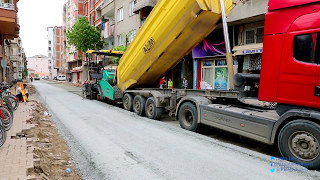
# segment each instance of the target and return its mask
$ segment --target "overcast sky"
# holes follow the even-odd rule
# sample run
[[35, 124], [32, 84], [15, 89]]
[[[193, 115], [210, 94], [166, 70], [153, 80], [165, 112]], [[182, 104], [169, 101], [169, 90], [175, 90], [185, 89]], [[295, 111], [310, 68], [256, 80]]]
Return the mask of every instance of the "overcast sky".
[[48, 47], [47, 40], [47, 27], [54, 26], [62, 26], [62, 20], [63, 4], [67, 2], [67, 0], [19, 0], [18, 5], [19, 10], [18, 12], [20, 28], [20, 36], [22, 39], [23, 46], [25, 50], [26, 56], [29, 57], [36, 55], [42, 54], [47, 56], [47, 51]]

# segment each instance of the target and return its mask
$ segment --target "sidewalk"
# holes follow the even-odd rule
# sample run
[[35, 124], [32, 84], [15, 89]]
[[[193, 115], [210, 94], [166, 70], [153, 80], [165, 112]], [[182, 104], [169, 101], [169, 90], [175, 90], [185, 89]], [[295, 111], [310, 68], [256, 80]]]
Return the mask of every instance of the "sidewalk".
[[28, 180], [35, 179], [35, 176], [28, 174], [33, 170], [35, 161], [39, 161], [39, 159], [35, 159], [33, 153], [34, 147], [31, 145], [32, 139], [26, 137], [26, 133], [32, 128], [34, 127], [29, 120], [31, 118], [33, 102], [26, 103], [20, 103], [18, 109], [14, 112], [14, 116], [12, 128], [7, 132], [7, 139], [4, 145], [0, 149], [0, 180], [17, 180], [15, 179], [24, 180]]

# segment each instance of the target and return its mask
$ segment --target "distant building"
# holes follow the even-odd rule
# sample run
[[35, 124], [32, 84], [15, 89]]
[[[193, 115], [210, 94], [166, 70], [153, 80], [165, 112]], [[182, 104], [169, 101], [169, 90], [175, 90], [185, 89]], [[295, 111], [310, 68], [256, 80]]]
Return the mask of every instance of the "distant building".
[[43, 55], [35, 55], [37, 56], [29, 57], [27, 59], [28, 63], [27, 67], [28, 69], [32, 69], [34, 70], [34, 74], [39, 74], [41, 76], [50, 76], [50, 72], [48, 66], [49, 68], [49, 58]]
[[[67, 70], [64, 54], [64, 31], [62, 26], [56, 26], [54, 27], [49, 27], [47, 28], [48, 34], [48, 57], [52, 59], [53, 63], [53, 69], [55, 69], [57, 73], [58, 74], [63, 73], [65, 74]], [[51, 75], [51, 77], [53, 73], [52, 71]]]

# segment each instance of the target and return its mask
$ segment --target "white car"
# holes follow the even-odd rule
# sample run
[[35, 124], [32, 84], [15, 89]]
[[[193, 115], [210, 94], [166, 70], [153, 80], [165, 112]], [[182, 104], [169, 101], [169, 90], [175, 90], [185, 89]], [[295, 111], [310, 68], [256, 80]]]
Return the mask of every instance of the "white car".
[[58, 81], [66, 81], [66, 75], [58, 75], [57, 78]]

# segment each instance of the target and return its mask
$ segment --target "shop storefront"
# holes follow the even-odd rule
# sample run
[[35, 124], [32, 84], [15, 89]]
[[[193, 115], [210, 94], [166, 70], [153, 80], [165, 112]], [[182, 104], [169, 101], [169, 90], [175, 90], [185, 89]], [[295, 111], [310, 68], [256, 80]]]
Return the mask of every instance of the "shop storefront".
[[244, 73], [251, 73], [260, 74], [261, 66], [261, 60], [263, 48], [262, 42], [257, 44], [248, 45], [242, 46], [236, 46], [233, 48], [234, 56], [243, 62], [243, 66], [242, 71]]
[[[195, 64], [197, 64], [197, 74], [193, 77], [197, 78], [195, 80], [194, 89], [204, 89], [225, 90], [229, 90], [229, 81], [227, 63], [225, 57], [215, 57], [213, 58], [195, 59]], [[238, 63], [237, 59], [234, 59], [233, 63], [234, 67], [234, 71], [237, 72], [238, 70]]]
[[[213, 32], [205, 39], [195, 48], [193, 49], [194, 69], [194, 74], [193, 79], [194, 77], [193, 89], [205, 89], [224, 90], [228, 90], [230, 89], [229, 85], [229, 81], [227, 63], [225, 55], [225, 43], [223, 33], [221, 29], [218, 29]], [[238, 60], [234, 58], [234, 72], [237, 73], [238, 71]]]

